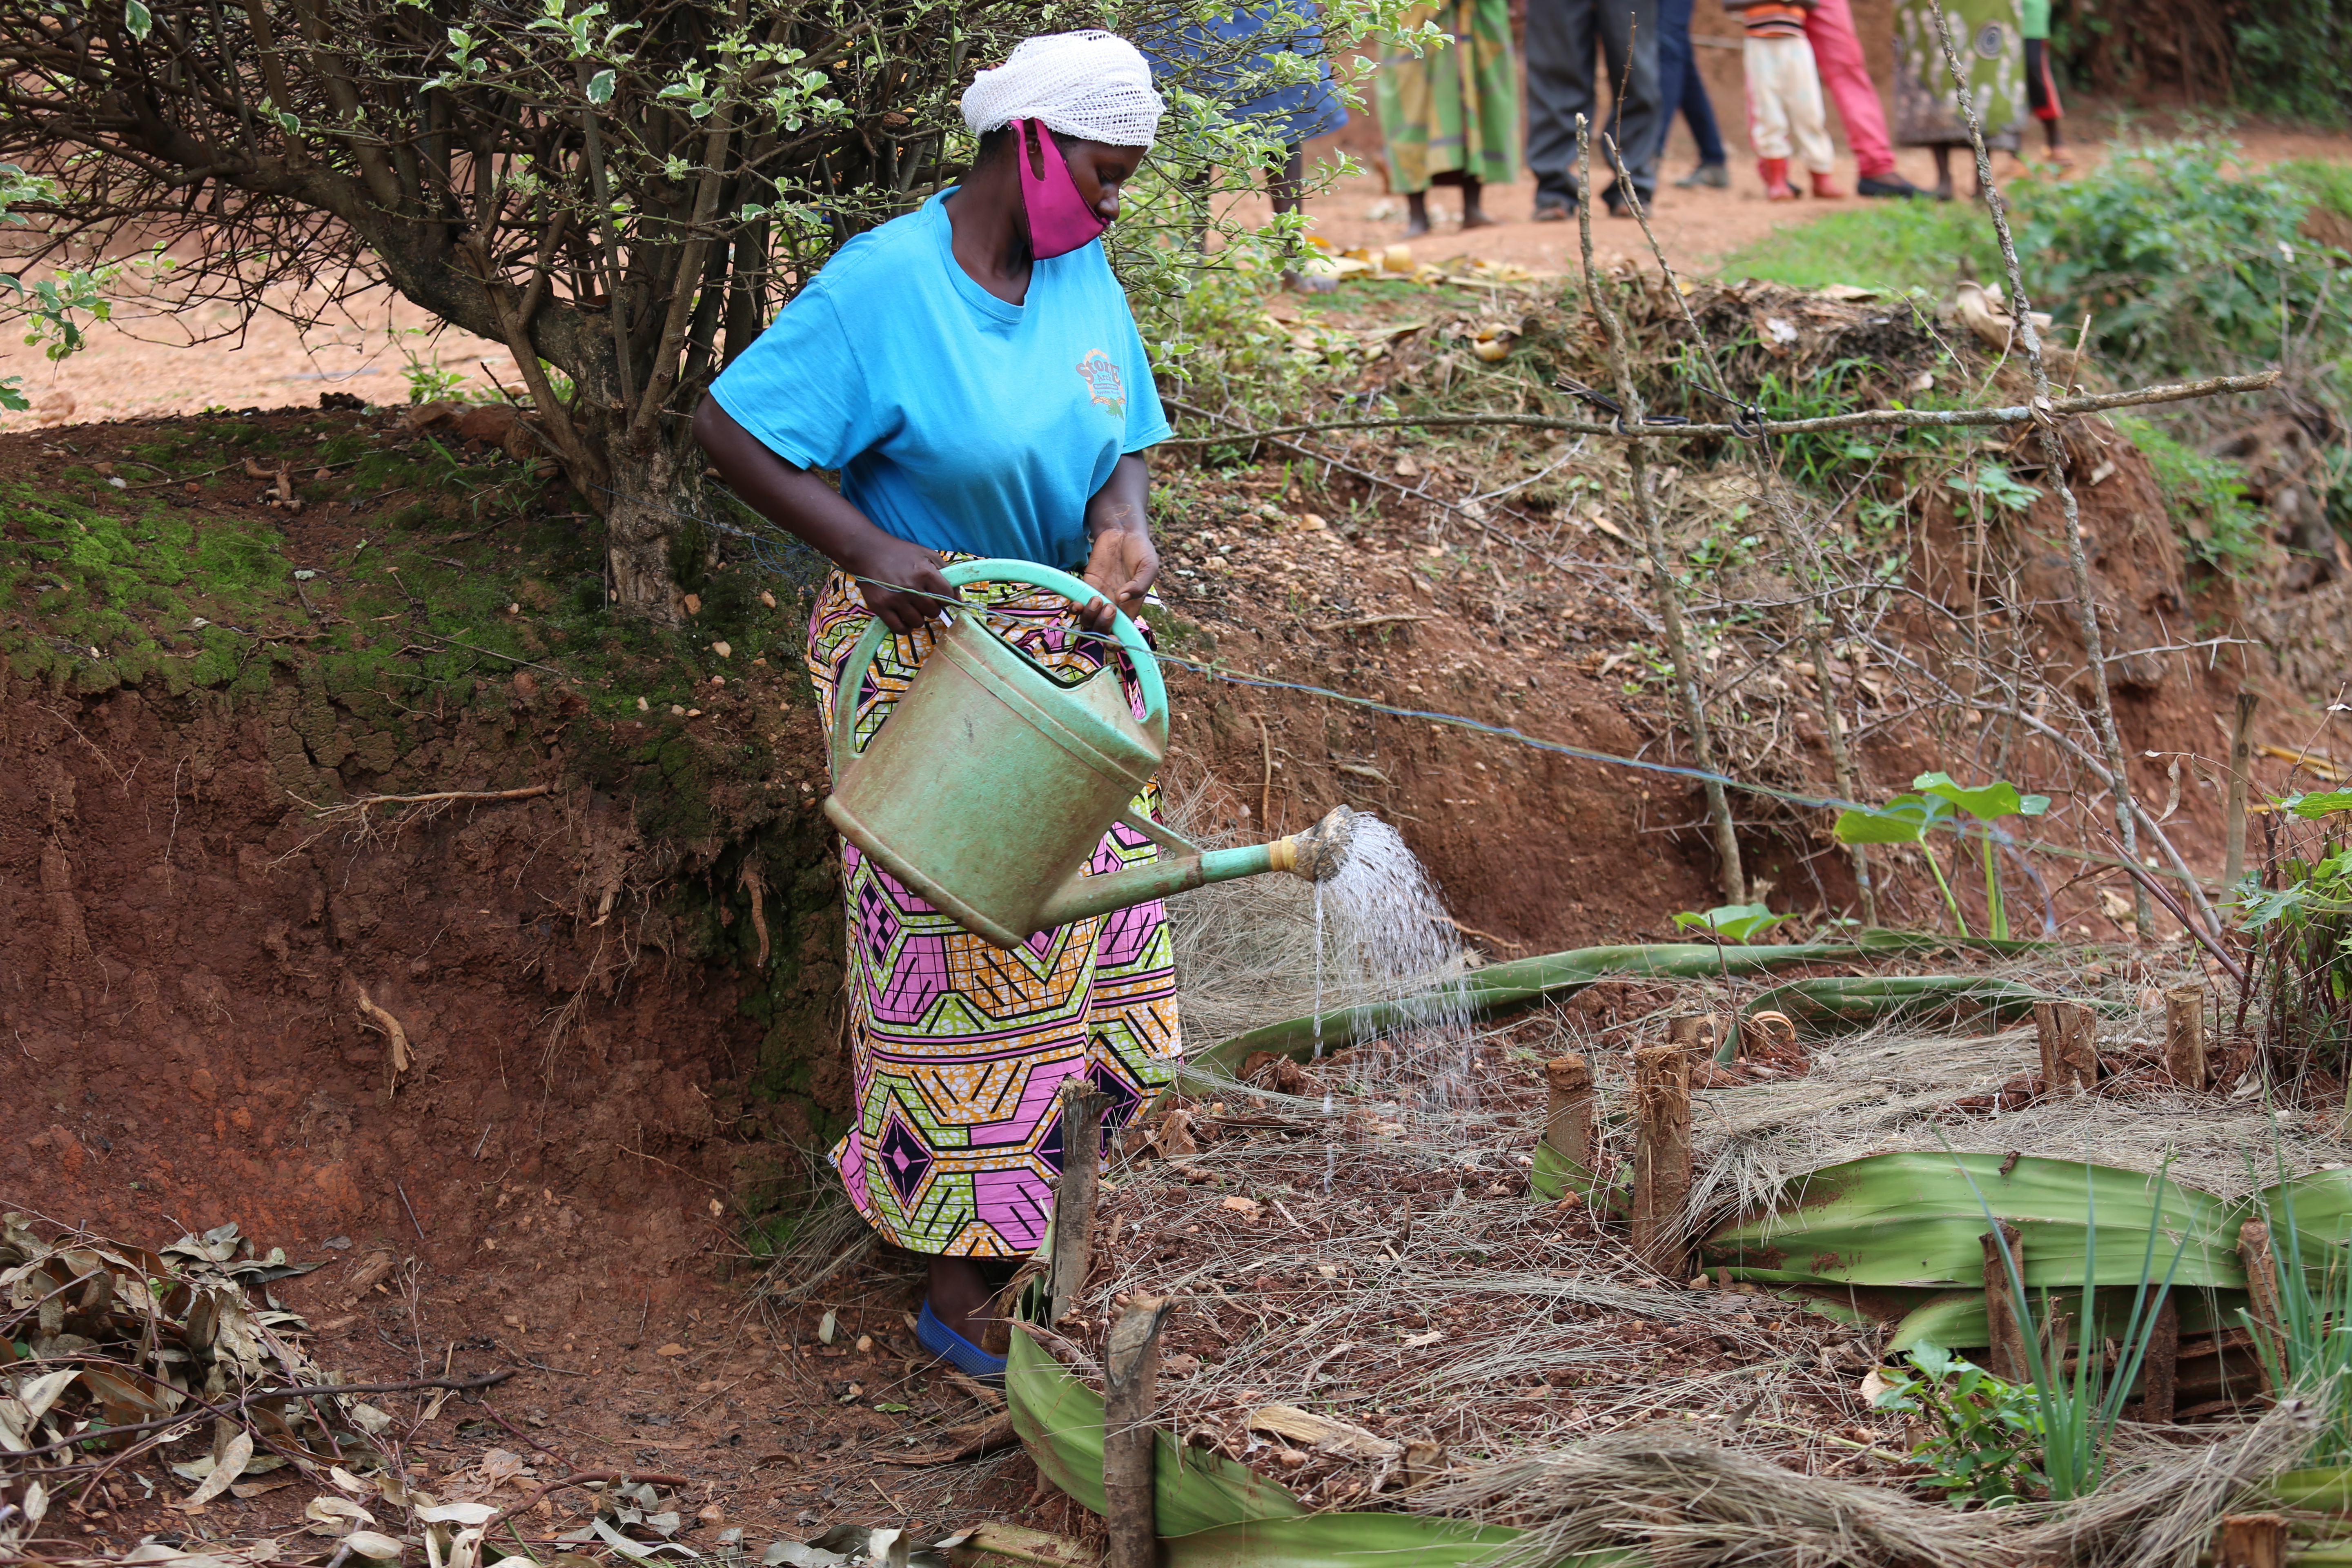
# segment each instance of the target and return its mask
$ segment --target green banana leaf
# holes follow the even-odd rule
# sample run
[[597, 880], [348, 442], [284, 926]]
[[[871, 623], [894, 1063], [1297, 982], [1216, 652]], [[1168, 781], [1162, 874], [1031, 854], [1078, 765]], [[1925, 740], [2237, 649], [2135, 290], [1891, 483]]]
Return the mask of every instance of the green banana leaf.
[[[2288, 1507], [2334, 1512], [2352, 1512], [2352, 1469], [2331, 1468], [2283, 1472], [2271, 1484], [2272, 1494]], [[2331, 1544], [2348, 1552], [2344, 1561], [2352, 1562], [2352, 1542], [2338, 1542]]]
[[[1046, 1479], [1093, 1512], [1104, 1512], [1102, 1397], [1069, 1373], [1017, 1327], [1007, 1356], [1006, 1394], [1015, 1432]], [[1250, 1521], [1297, 1517], [1307, 1510], [1286, 1489], [1217, 1454], [1182, 1446], [1165, 1431], [1157, 1433], [1157, 1517], [1162, 1535], [1182, 1535]]]
[[[1593, 947], [1515, 960], [1474, 971], [1462, 981], [1465, 1004], [1478, 1014], [1543, 999], [1561, 999], [1601, 979], [1632, 976], [1693, 978], [1752, 973], [1790, 963], [1846, 962], [1957, 951], [1974, 951], [2010, 954], [2042, 950], [2053, 944], [1869, 929], [1849, 939], [1798, 944], [1721, 945], [1697, 942]], [[1193, 1058], [1232, 1069], [1253, 1052], [1264, 1050], [1302, 1060], [1311, 1052], [1318, 1036], [1314, 1015], [1273, 1023], [1225, 1040]], [[1328, 1051], [1394, 1027], [1410, 1016], [1410, 1000], [1323, 1014], [1320, 1039]]]
[[2151, 1225], [2158, 1226], [2154, 1266], [2160, 1279], [2177, 1246], [2186, 1243], [2173, 1278], [2176, 1288], [2244, 1288], [2229, 1205], [2210, 1194], [2166, 1182], [2160, 1215], [2156, 1208], [2157, 1178], [2145, 1173], [2035, 1157], [2017, 1157], [2005, 1175], [2000, 1154], [1893, 1152], [1846, 1162], [1793, 1179], [1772, 1212], [1743, 1216], [1719, 1227], [1702, 1243], [1702, 1260], [1748, 1280], [1958, 1289], [1981, 1286], [1986, 1210], [2021, 1229], [2024, 1282], [2053, 1289], [2082, 1286], [2088, 1219], [2096, 1219], [2096, 1285], [2135, 1284], [2140, 1281]]
[[1624, 1211], [1630, 1196], [1630, 1175], [1603, 1189], [1594, 1180], [1591, 1173], [1547, 1143], [1539, 1141], [1533, 1153], [1528, 1177], [1531, 1194], [1544, 1202], [1556, 1202], [1572, 1190], [1594, 1207], [1620, 1213]]
[[[1156, 1512], [1165, 1568], [1463, 1568], [1491, 1557], [1520, 1538], [1517, 1530], [1399, 1513], [1362, 1511], [1308, 1514], [1296, 1495], [1222, 1456], [1180, 1446], [1167, 1431], [1156, 1431]], [[1006, 1394], [1014, 1429], [1044, 1477], [1093, 1512], [1104, 1512], [1102, 1398], [1017, 1329], [1007, 1355]], [[1606, 1552], [1565, 1560], [1556, 1568], [1612, 1568], [1633, 1562], [1631, 1552]]]
[[1865, 1026], [1893, 1016], [1957, 1012], [1990, 1016], [2003, 1025], [2029, 1017], [2035, 1002], [2053, 999], [2048, 994], [2015, 982], [1985, 975], [1954, 975], [1822, 977], [1795, 981], [1767, 990], [1748, 1005], [1748, 1013], [1774, 1009], [1819, 1030]]
[[2238, 1226], [2250, 1219], [2267, 1218], [2274, 1251], [2282, 1254], [2287, 1247], [2290, 1217], [2303, 1267], [2315, 1275], [2347, 1266], [2346, 1242], [2352, 1237], [2352, 1169], [2319, 1170], [2263, 1188], [2232, 1212], [2229, 1233], [2234, 1241]]
[[[1161, 1559], [1167, 1568], [1460, 1568], [1490, 1559], [1519, 1538], [1520, 1531], [1399, 1513], [1333, 1512], [1292, 1519], [1255, 1521], [1161, 1541]], [[1583, 1563], [1588, 1568], [1634, 1563], [1633, 1552], [1607, 1551], [1562, 1559], [1557, 1568]]]
[[[1922, 1342], [1952, 1350], [1982, 1350], [1990, 1343], [1983, 1291], [1979, 1289], [1937, 1293], [1899, 1321], [1886, 1351], [1890, 1354], [1906, 1351]], [[2178, 1310], [2179, 1331], [2185, 1335], [2202, 1334], [2238, 1325], [2236, 1313], [2247, 1299], [2242, 1291], [2187, 1290], [2175, 1288], [2168, 1296]], [[2126, 1325], [2135, 1290], [2128, 1287], [2105, 1289], [2097, 1294], [2098, 1333], [2108, 1338], [2118, 1336]], [[2049, 1300], [2060, 1314], [2071, 1319], [2079, 1314], [2080, 1290], [2052, 1290]], [[2164, 1242], [2159, 1241], [2158, 1279], [2169, 1255]], [[2038, 1297], [2034, 1304], [2037, 1318], [2042, 1310]]]

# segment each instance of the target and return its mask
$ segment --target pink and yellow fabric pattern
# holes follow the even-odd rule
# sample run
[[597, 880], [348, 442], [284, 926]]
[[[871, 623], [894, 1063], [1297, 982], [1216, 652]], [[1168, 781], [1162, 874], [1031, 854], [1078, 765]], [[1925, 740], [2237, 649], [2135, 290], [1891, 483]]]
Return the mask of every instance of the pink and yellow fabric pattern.
[[[1107, 1127], [1121, 1127], [1172, 1074], [1181, 1052], [1171, 943], [1158, 900], [1043, 933], [1009, 953], [964, 931], [844, 842], [855, 1106], [854, 1126], [831, 1153], [856, 1206], [886, 1240], [920, 1253], [989, 1258], [1025, 1256], [1042, 1240], [1065, 1143], [1056, 1095], [1067, 1077], [1085, 1072], [1111, 1098]], [[1102, 668], [1101, 644], [1078, 636], [1071, 605], [1055, 594], [1015, 584], [977, 584], [963, 589], [966, 601], [989, 606], [992, 626], [1050, 671], [1076, 678]], [[806, 659], [829, 733], [841, 667], [870, 618], [853, 579], [835, 571], [813, 612]], [[933, 645], [929, 628], [884, 640], [856, 700], [860, 739], [878, 728]], [[1119, 824], [1099, 844], [1089, 875], [1156, 858], [1150, 841]], [[1157, 785], [1138, 798], [1140, 811], [1157, 815]]]

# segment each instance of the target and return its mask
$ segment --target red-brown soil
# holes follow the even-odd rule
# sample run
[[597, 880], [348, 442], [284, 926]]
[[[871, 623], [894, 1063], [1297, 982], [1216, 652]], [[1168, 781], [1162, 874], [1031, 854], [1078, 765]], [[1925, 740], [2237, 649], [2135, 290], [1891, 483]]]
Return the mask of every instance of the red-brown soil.
[[[881, 1462], [981, 1412], [915, 1351], [904, 1316], [920, 1298], [913, 1277], [880, 1265], [835, 1280], [820, 1300], [768, 1316], [747, 1306], [739, 1247], [751, 1191], [804, 1172], [816, 1115], [846, 1104], [837, 1038], [811, 1025], [799, 1045], [816, 1067], [789, 1114], [751, 1095], [767, 1028], [744, 1012], [758, 984], [735, 949], [711, 959], [658, 936], [653, 884], [709, 879], [722, 845], [647, 846], [619, 795], [582, 778], [583, 753], [628, 737], [520, 682], [493, 704], [410, 717], [422, 741], [395, 755], [362, 718], [288, 676], [260, 702], [140, 689], [83, 698], [0, 674], [0, 1204], [151, 1245], [235, 1218], [259, 1245], [332, 1265], [278, 1291], [318, 1327], [322, 1363], [373, 1377], [530, 1365], [493, 1403], [570, 1464], [675, 1468], [756, 1541], [844, 1520], [953, 1525], [975, 1512], [1021, 1512], [1034, 1479], [1024, 1459], [912, 1471]], [[1310, 502], [1259, 469], [1201, 479], [1190, 501], [1225, 506], [1228, 558], [1192, 531], [1170, 535], [1166, 646], [1227, 669], [1455, 714], [1612, 753], [1682, 761], [1652, 688], [1629, 688], [1605, 655], [1633, 630], [1600, 584], [1622, 580], [1632, 557], [1590, 533], [1571, 546], [1593, 569], [1545, 577], [1488, 534], [1453, 535], [1433, 557], [1423, 516], [1390, 511], [1355, 538], [1300, 523], [1308, 505], [1383, 504], [1344, 477]], [[1179, 671], [1177, 764], [1206, 773], [1235, 829], [1296, 828], [1342, 799], [1394, 819], [1493, 956], [1669, 935], [1673, 912], [1716, 902], [1695, 787], [1443, 726]], [[2166, 644], [2230, 605], [2193, 603], [2145, 461], [2105, 434], [2075, 426], [2071, 467], [2122, 651]], [[2116, 679], [2137, 788], [2162, 801], [2168, 752], [2217, 756], [2236, 667], [2168, 655], [2123, 662]], [[800, 673], [781, 647], [688, 726], [707, 744], [769, 734], [783, 784], [770, 815], [812, 826], [817, 749]], [[1840, 857], [1760, 813], [1750, 849], [1781, 907], [1834, 911], [1850, 897]], [[541, 783], [548, 794], [459, 804], [439, 817], [373, 839], [302, 805], [362, 790], [519, 789]], [[1958, 760], [1927, 711], [1886, 726], [1864, 751], [1876, 788]], [[517, 1438], [456, 1401], [411, 1440], [412, 1462], [441, 1469]], [[2050, 661], [2080, 663], [2054, 545], [2030, 561]], [[2220, 799], [2191, 778], [2171, 825], [2201, 867], [2219, 860]], [[1949, 599], [1965, 542], [1948, 514], [1929, 509], [1920, 585]], [[839, 939], [822, 889], [778, 941], [820, 951]], [[2088, 888], [2058, 894], [2067, 926], [2118, 935]], [[341, 541], [382, 520], [324, 509], [287, 527]], [[1821, 788], [1827, 760], [1800, 724], [1780, 763]], [[215, 1525], [260, 1531], [277, 1496], [215, 1505]], [[2263, 738], [2303, 744], [2293, 692], [2277, 690]], [[138, 436], [125, 425], [68, 432], [87, 460]], [[36, 437], [0, 437], [0, 465], [46, 472]], [[92, 1531], [122, 1545], [160, 1520], [130, 1513]], [[2021, 526], [2046, 542], [2059, 523], [2046, 495]], [[381, 1013], [400, 1021], [410, 1059], [396, 1075]], [[842, 1344], [817, 1346], [816, 1319], [837, 1310]], [[1079, 1528], [1058, 1497], [1031, 1521]], [[819, 1000], [838, 972], [815, 963], [803, 982]], [[390, 1268], [356, 1292], [350, 1281], [379, 1254]]]

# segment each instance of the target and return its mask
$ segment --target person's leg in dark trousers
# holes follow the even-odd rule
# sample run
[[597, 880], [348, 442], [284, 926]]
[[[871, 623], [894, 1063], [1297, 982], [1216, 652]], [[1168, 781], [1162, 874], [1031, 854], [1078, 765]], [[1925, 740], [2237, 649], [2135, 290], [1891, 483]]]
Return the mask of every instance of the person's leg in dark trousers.
[[1572, 212], [1578, 197], [1575, 177], [1577, 117], [1595, 112], [1593, 80], [1596, 13], [1600, 6], [1622, 0], [1528, 0], [1524, 41], [1527, 97], [1527, 163], [1537, 180], [1536, 216]]
[[1698, 165], [1690, 175], [1675, 183], [1683, 189], [1703, 185], [1727, 189], [1727, 157], [1710, 100], [1697, 68], [1689, 33], [1695, 0], [1659, 0], [1659, 68], [1664, 110], [1659, 120], [1658, 153], [1660, 160], [1677, 109], [1687, 121], [1698, 149]]
[[[1662, 97], [1659, 56], [1659, 0], [1595, 0], [1600, 40], [1612, 89], [1618, 96], [1608, 121], [1600, 128], [1620, 147], [1633, 186], [1646, 207], [1654, 194], [1657, 160], [1664, 137], [1665, 111]], [[1610, 166], [1606, 147], [1596, 140], [1592, 155], [1596, 170]], [[1612, 212], [1622, 212], [1622, 201], [1613, 174], [1607, 195]]]

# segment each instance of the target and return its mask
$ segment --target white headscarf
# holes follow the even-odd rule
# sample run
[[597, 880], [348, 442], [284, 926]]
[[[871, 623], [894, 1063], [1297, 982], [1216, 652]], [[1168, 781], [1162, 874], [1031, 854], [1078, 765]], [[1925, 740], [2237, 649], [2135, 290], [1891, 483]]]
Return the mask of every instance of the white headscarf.
[[1021, 42], [1003, 67], [980, 72], [961, 100], [963, 118], [973, 134], [986, 134], [1017, 118], [1037, 120], [1056, 133], [1118, 146], [1150, 146], [1164, 106], [1152, 86], [1149, 64], [1133, 44], [1108, 31], [1093, 30], [1033, 37]]

